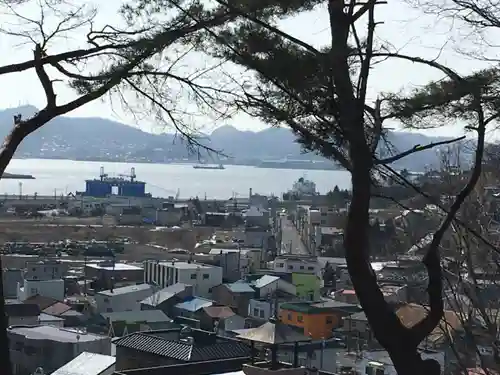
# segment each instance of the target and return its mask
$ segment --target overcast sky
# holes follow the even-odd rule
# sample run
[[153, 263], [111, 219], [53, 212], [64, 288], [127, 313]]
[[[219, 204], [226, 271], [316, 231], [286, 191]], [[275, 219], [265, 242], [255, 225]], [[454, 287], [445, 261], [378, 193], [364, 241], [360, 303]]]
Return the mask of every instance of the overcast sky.
[[[459, 55], [454, 47], [459, 40], [465, 48], [472, 46], [471, 41], [463, 41], [463, 37], [444, 20], [437, 21], [433, 16], [428, 16], [410, 7], [400, 0], [389, 0], [388, 4], [377, 6], [377, 20], [384, 23], [377, 27], [378, 38], [389, 42], [406, 54], [438, 59], [441, 63], [451, 66], [459, 72], [465, 74], [486, 65]], [[371, 73], [369, 85], [370, 99], [376, 98], [377, 93], [394, 91], [416, 87], [434, 79], [440, 79], [442, 74], [427, 67], [402, 61], [391, 60], [375, 66]], [[43, 92], [33, 72], [24, 72], [0, 77], [0, 107], [14, 107], [25, 104], [31, 104], [41, 108], [45, 104]], [[329, 33], [326, 8], [322, 7], [315, 11], [283, 22], [282, 28], [293, 35], [316, 46], [329, 44]], [[116, 103], [112, 108], [109, 101], [99, 101], [87, 105], [71, 113], [70, 116], [93, 117], [91, 116], [105, 117], [136, 126], [141, 126], [146, 130], [153, 130], [153, 122], [141, 121], [139, 125], [134, 117], [124, 111]], [[30, 58], [33, 46], [29, 44], [19, 45], [20, 41], [18, 37], [0, 36], [0, 65], [22, 61]], [[239, 115], [225, 123], [215, 122], [211, 119], [203, 120], [205, 130], [209, 131], [220, 125], [229, 124], [241, 129], [250, 130], [259, 130], [265, 128], [265, 124], [243, 115]], [[101, 0], [97, 4], [99, 14], [96, 22], [119, 23], [121, 18], [117, 13], [120, 0]], [[432, 134], [446, 135], [463, 133], [463, 124], [458, 124], [443, 129], [433, 130]], [[58, 100], [63, 101], [70, 99], [76, 94], [60, 83], [57, 88]], [[60, 40], [56, 48], [58, 52], [73, 46], [74, 41]], [[34, 0], [31, 5], [22, 10], [23, 14], [33, 16], [38, 13]], [[0, 16], [0, 22], [5, 25], [6, 18]], [[9, 22], [14, 23], [15, 19], [9, 18]]]

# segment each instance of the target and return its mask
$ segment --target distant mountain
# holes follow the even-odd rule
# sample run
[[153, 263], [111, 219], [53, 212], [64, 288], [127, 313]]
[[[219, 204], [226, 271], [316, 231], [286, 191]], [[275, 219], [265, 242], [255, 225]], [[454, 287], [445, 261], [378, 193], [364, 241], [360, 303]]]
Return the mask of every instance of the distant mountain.
[[[152, 134], [133, 127], [103, 118], [58, 117], [28, 137], [19, 148], [16, 157], [27, 158], [49, 158], [83, 160], [158, 162], [197, 160], [198, 156], [190, 154], [183, 142], [172, 134]], [[231, 126], [224, 126], [215, 130], [208, 137], [201, 139], [203, 143], [231, 157], [226, 163], [247, 164], [254, 164], [262, 160], [280, 160], [285, 158], [297, 160], [323, 160], [318, 156], [310, 153], [304, 154], [299, 144], [295, 142], [295, 137], [287, 128], [270, 128], [259, 132], [241, 131]], [[391, 132], [388, 137], [391, 144], [397, 149], [402, 151], [420, 144], [438, 141], [442, 139], [406, 132]], [[427, 166], [437, 166], [439, 161], [433, 149], [409, 156], [396, 164], [397, 168], [405, 168], [416, 171], [422, 170]], [[14, 114], [21, 114], [26, 118], [38, 110], [32, 106], [24, 106], [0, 111], [0, 136], [5, 137], [12, 128]], [[210, 160], [205, 154], [204, 158]]]

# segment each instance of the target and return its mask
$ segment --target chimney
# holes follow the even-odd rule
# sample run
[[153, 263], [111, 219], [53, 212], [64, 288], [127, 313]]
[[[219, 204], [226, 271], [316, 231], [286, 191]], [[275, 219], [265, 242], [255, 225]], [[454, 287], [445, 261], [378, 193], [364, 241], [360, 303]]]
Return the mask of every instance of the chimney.
[[249, 198], [251, 198], [253, 194], [253, 189], [251, 188], [249, 188]]

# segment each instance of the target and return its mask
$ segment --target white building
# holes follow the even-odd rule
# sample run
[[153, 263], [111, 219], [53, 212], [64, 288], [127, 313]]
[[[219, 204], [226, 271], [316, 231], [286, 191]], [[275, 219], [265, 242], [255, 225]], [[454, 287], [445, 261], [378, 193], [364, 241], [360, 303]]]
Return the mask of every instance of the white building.
[[23, 301], [33, 296], [38, 295], [45, 297], [49, 297], [55, 299], [59, 301], [63, 301], [65, 296], [65, 289], [64, 280], [60, 279], [55, 279], [53, 280], [26, 280], [22, 283], [18, 283], [18, 291], [17, 296], [20, 301]]
[[321, 265], [316, 256], [310, 256], [292, 255], [284, 254], [275, 258], [273, 265], [273, 269], [275, 272], [288, 273], [299, 273], [314, 274], [321, 277], [322, 275], [322, 269]]
[[115, 370], [116, 357], [112, 356], [95, 353], [84, 352], [51, 374], [54, 375], [94, 375], [112, 375]]
[[155, 284], [162, 288], [164, 288], [177, 283], [181, 283], [193, 286], [193, 294], [197, 296], [210, 297], [212, 287], [222, 284], [223, 270], [221, 267], [214, 266], [193, 262], [178, 262], [174, 261], [170, 262], [163, 262], [152, 260], [154, 261], [145, 261], [144, 266], [144, 281], [147, 283]]
[[130, 311], [140, 311], [140, 302], [149, 297], [155, 292], [155, 287], [147, 284], [141, 284], [139, 285], [134, 285], [98, 292], [95, 296], [97, 307], [97, 313]]

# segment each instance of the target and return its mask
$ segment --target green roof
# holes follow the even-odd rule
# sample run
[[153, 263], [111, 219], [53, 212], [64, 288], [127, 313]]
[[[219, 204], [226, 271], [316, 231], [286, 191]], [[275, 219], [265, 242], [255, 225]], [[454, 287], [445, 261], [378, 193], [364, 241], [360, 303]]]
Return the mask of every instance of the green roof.
[[280, 305], [281, 310], [285, 310], [297, 312], [308, 314], [317, 314], [329, 312], [333, 312], [334, 309], [333, 309], [329, 307], [318, 307], [312, 306], [312, 303], [284, 303]]

